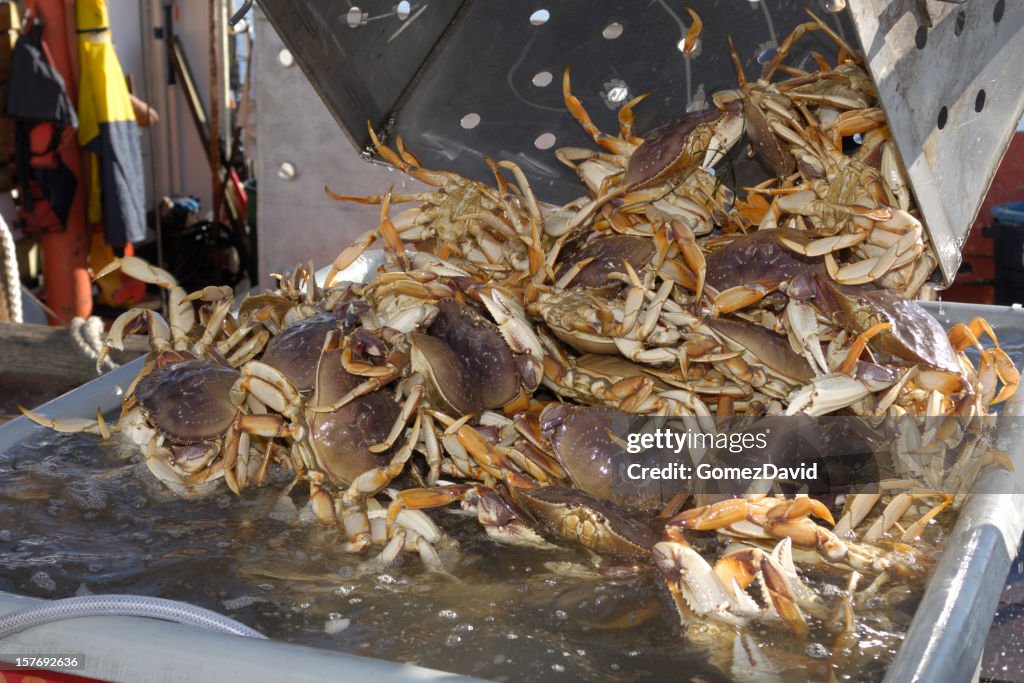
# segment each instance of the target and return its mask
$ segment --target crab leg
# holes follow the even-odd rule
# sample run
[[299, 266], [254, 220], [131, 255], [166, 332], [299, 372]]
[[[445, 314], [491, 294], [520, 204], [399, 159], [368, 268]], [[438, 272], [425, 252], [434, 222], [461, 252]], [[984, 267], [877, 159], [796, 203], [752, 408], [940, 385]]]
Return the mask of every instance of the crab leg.
[[349, 541], [346, 545], [346, 551], [357, 553], [372, 542], [365, 500], [386, 488], [391, 481], [401, 473], [415, 446], [419, 439], [421, 420], [418, 414], [406, 443], [399, 449], [386, 466], [377, 467], [367, 471], [355, 478], [336, 505]]

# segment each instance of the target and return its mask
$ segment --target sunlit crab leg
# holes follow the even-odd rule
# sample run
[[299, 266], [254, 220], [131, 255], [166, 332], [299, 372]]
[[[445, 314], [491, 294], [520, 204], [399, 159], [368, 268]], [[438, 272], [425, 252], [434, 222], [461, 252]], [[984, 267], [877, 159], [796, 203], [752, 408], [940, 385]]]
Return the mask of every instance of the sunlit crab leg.
[[378, 230], [375, 228], [362, 234], [339, 254], [334, 260], [325, 280], [325, 286], [330, 287], [336, 283], [335, 279], [337, 275], [355, 262], [361, 254], [365, 252], [378, 239]]
[[206, 324], [202, 335], [193, 346], [191, 351], [201, 358], [207, 351], [219, 333], [226, 317], [230, 309], [232, 302], [230, 298], [217, 302], [214, 307], [210, 317]]
[[864, 383], [848, 375], [842, 374], [832, 374], [817, 377], [807, 386], [793, 392], [788, 398], [787, 416], [803, 412], [811, 416], [821, 416], [852, 405], [869, 396], [871, 392]]
[[810, 367], [814, 369], [817, 375], [830, 373], [830, 369], [823, 353], [819, 336], [816, 310], [809, 304], [803, 301], [795, 300], [790, 300], [785, 311], [790, 330], [798, 342], [799, 349], [807, 360]]
[[303, 406], [303, 399], [293, 384], [282, 372], [271, 366], [259, 361], [251, 361], [242, 368], [242, 375], [231, 389], [231, 400], [237, 406], [243, 405], [248, 394], [253, 394], [264, 404], [289, 419], [296, 417]]
[[119, 269], [128, 276], [149, 284], [153, 284], [165, 289], [170, 289], [178, 285], [176, 278], [167, 271], [152, 265], [139, 257], [131, 256], [124, 257], [115, 259], [95, 275], [94, 279], [99, 279]]
[[572, 94], [570, 84], [570, 69], [568, 65], [564, 71], [562, 85], [564, 103], [569, 112], [583, 128], [586, 133], [600, 146], [608, 151], [618, 155], [628, 156], [635, 148], [632, 144], [622, 139], [604, 133], [597, 128], [577, 97]]
[[[171, 328], [160, 314], [154, 311], [136, 308], [125, 312], [117, 317], [111, 327], [97, 361], [98, 369], [111, 349], [124, 350], [124, 335], [147, 329], [151, 351], [155, 356], [171, 349]], [[140, 319], [146, 320], [144, 326], [139, 323]]]
[[103, 418], [101, 413], [97, 412], [97, 420], [92, 420], [77, 418], [62, 418], [58, 419], [48, 418], [18, 405], [19, 411], [27, 418], [35, 423], [61, 433], [84, 433], [100, 435], [108, 439], [111, 433]]

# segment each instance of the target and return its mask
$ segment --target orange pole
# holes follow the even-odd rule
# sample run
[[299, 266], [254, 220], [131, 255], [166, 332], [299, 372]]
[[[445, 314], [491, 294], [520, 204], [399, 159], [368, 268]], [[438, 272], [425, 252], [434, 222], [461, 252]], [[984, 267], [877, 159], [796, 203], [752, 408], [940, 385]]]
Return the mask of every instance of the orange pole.
[[[86, 226], [81, 154], [74, 129], [65, 130], [58, 151], [62, 160], [79, 180], [65, 230], [61, 232], [44, 232], [40, 237], [43, 260], [44, 293], [47, 304], [59, 316], [60, 320], [50, 319], [50, 325], [68, 324], [74, 316], [88, 317], [92, 311], [92, 286], [88, 266], [90, 235]], [[75, 76], [76, 57], [72, 51], [78, 47], [73, 27], [74, 13], [74, 0], [28, 0], [27, 6], [44, 21], [43, 41], [47, 44], [55, 67], [63, 76], [70, 100], [77, 108], [77, 80]]]

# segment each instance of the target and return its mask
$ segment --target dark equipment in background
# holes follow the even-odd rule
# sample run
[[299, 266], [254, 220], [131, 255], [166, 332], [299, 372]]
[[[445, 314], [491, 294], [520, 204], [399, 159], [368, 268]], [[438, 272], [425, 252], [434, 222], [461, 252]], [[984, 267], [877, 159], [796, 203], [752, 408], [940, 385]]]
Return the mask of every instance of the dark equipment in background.
[[992, 210], [994, 221], [983, 230], [983, 234], [994, 239], [993, 252], [995, 256], [995, 305], [1011, 305], [1015, 303], [1024, 303], [1024, 201], [996, 205]]
[[[159, 206], [164, 267], [175, 275], [182, 287], [189, 291], [199, 289], [213, 282], [235, 287], [246, 275], [244, 259], [246, 248], [236, 231], [224, 224], [200, 219], [201, 207], [197, 198], [189, 196], [176, 197], [164, 197]], [[156, 244], [151, 244], [139, 252], [143, 258], [154, 259], [156, 254]]]

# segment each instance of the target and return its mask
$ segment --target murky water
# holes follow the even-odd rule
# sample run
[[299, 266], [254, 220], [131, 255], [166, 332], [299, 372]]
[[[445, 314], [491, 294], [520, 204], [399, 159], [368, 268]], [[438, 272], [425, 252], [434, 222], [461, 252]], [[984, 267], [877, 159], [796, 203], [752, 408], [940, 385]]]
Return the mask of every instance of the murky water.
[[[452, 576], [427, 572], [413, 555], [384, 570], [362, 566], [367, 559], [343, 553], [336, 533], [300, 519], [296, 507], [277, 493], [281, 484], [238, 497], [225, 493], [202, 500], [180, 501], [161, 488], [142, 466], [125, 459], [122, 446], [100, 444], [95, 437], [45, 433], [0, 455], [0, 590], [48, 598], [87, 593], [133, 593], [183, 600], [225, 613], [276, 639], [505, 681], [610, 680], [664, 680], [685, 671], [685, 680], [764, 679], [774, 672], [787, 680], [826, 680], [830, 663], [851, 680], [878, 679], [893, 656], [917, 600], [912, 596], [861, 618], [858, 633], [841, 642], [818, 625], [808, 639], [791, 637], [777, 625], [737, 638], [732, 630], [698, 624], [682, 627], [662, 581], [650, 569], [617, 579], [564, 575], [545, 566], [552, 562], [590, 563], [587, 555], [573, 549], [544, 552], [500, 546], [486, 539], [474, 518], [443, 511], [432, 513], [455, 542], [441, 549]], [[818, 590], [837, 592], [820, 578], [839, 583], [840, 578], [811, 577]]]

